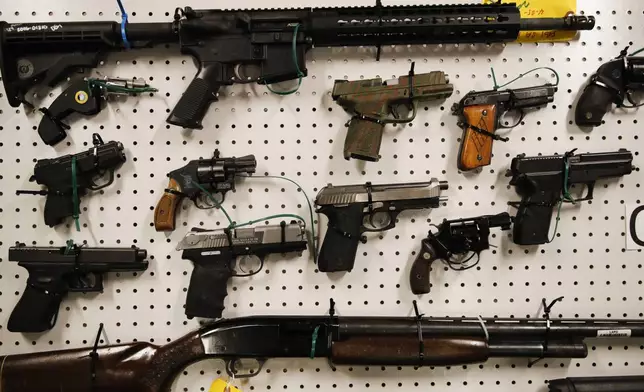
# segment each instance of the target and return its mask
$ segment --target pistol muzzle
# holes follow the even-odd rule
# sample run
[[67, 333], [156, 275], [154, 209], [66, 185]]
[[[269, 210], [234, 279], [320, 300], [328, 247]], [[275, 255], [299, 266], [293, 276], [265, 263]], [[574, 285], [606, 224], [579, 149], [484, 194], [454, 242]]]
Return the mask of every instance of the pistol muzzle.
[[449, 188], [448, 181], [439, 181], [439, 184], [440, 190], [448, 190]]
[[145, 260], [147, 257], [147, 251], [144, 249], [137, 249], [136, 252], [136, 260], [138, 261]]

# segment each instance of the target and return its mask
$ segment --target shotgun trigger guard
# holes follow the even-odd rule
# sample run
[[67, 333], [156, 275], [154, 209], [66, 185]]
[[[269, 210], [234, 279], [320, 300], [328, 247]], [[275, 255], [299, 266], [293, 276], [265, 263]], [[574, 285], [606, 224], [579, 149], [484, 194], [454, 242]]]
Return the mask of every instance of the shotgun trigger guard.
[[255, 361], [257, 365], [256, 368], [251, 369], [246, 373], [240, 373], [237, 365], [241, 363], [242, 358], [233, 358], [225, 360], [225, 367], [226, 373], [230, 376], [238, 379], [243, 378], [249, 378], [257, 376], [262, 370], [266, 362], [266, 358], [249, 358], [249, 360]]

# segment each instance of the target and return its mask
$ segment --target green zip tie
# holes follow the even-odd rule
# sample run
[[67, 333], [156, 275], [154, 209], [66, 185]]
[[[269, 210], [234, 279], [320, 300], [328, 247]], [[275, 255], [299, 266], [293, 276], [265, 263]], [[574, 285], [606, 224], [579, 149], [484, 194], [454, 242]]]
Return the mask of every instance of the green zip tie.
[[298, 215], [294, 214], [275, 214], [277, 215], [272, 215], [268, 216], [258, 219], [249, 221], [245, 223], [237, 224], [230, 224], [232, 225], [228, 227], [230, 228], [237, 228], [250, 225], [267, 220], [269, 220], [279, 218], [293, 218], [303, 221], [301, 222], [305, 222], [305, 219]]
[[554, 86], [558, 86], [560, 79], [559, 75], [556, 70], [550, 67], [538, 67], [530, 70], [522, 74], [519, 74], [519, 76], [512, 80], [502, 85], [498, 85], [494, 69], [495, 68], [491, 67], [491, 73], [493, 80], [494, 85], [493, 89], [496, 90], [505, 87], [531, 73], [543, 69], [552, 71], [555, 75], [556, 79]]
[[194, 185], [206, 195], [215, 206], [215, 207], [219, 209], [223, 212], [229, 223], [229, 227], [233, 226], [234, 224], [228, 213], [219, 202], [217, 202], [211, 193], [199, 184], [197, 182], [193, 182]]
[[293, 35], [292, 46], [292, 54], [293, 60], [297, 73], [298, 79], [298, 83], [296, 87], [290, 90], [284, 91], [278, 91], [271, 88], [270, 85], [267, 85], [267, 89], [271, 92], [278, 95], [284, 96], [292, 94], [298, 91], [301, 85], [304, 74], [301, 71], [297, 59], [297, 36], [300, 25], [298, 22], [295, 26]]
[[561, 200], [559, 200], [557, 213], [554, 231], [552, 237], [548, 241], [549, 244], [555, 239], [558, 229], [560, 219], [561, 209], [564, 202], [569, 202], [575, 205], [575, 202], [569, 192], [568, 183], [569, 166], [568, 157], [565, 158], [564, 175], [564, 181]]
[[80, 233], [80, 228], [79, 217], [80, 213], [79, 204], [79, 200], [77, 186], [78, 186], [77, 181], [77, 177], [76, 156], [73, 156], [71, 160], [72, 191], [73, 213], [72, 215], [74, 219], [75, 223], [76, 231]]
[[73, 240], [70, 239], [66, 241], [66, 247], [64, 251], [64, 254], [67, 255], [71, 254], [71, 253], [74, 248], [74, 244]]
[[634, 56], [644, 51], [644, 48], [642, 48], [630, 54], [629, 56]]
[[320, 325], [316, 326], [312, 334], [312, 342], [311, 347], [310, 358], [315, 358], [316, 344], [320, 326], [318, 326]]
[[[303, 222], [307, 222], [304, 218], [295, 214], [280, 214], [272, 215], [258, 219], [252, 220], [246, 223], [236, 224], [230, 217], [228, 213], [219, 202], [216, 201], [211, 193], [199, 184], [195, 182], [194, 185], [205, 194], [214, 205], [224, 213], [229, 224], [228, 228], [232, 229], [234, 228], [241, 227], [268, 220], [279, 218], [293, 218], [301, 220]], [[311, 230], [312, 240], [311, 242], [313, 249], [314, 260], [317, 260], [318, 251], [317, 250], [317, 243], [318, 243], [315, 230], [315, 224], [313, 214], [313, 208], [307, 195], [302, 186], [293, 180], [289, 178], [281, 176], [267, 176], [259, 177], [245, 176], [243, 177], [253, 179], [270, 178], [281, 179], [289, 182], [297, 186], [299, 190], [301, 190], [304, 195], [308, 205], [311, 224]]]
[[253, 178], [257, 179], [262, 178], [271, 178], [284, 180], [289, 182], [297, 186], [299, 190], [301, 190], [304, 195], [308, 205], [309, 209], [309, 213], [311, 225], [311, 231], [312, 239], [311, 243], [313, 247], [314, 260], [317, 261], [318, 249], [318, 240], [316, 236], [315, 225], [313, 213], [313, 208], [310, 200], [303, 188], [295, 181], [287, 177], [279, 176], [273, 176], [268, 175], [261, 177], [255, 177], [247, 176], [247, 178]]

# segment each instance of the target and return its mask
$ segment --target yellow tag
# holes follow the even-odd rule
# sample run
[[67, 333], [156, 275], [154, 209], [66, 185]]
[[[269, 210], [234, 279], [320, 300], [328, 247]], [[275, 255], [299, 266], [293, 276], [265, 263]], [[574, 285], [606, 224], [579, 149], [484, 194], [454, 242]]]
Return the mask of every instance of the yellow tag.
[[[236, 387], [232, 385], [230, 385], [224, 380], [220, 378], [219, 378], [215, 380], [214, 380], [210, 387], [209, 392], [241, 392], [241, 390]], [[227, 391], [226, 387], [228, 386], [230, 387]]]
[[[536, 18], [563, 17], [571, 12], [576, 13], [576, 0], [502, 0], [502, 3], [516, 3], [520, 10], [521, 18]], [[576, 36], [576, 31], [528, 31], [526, 32], [521, 32], [518, 38], [517, 42], [553, 42], [570, 41]], [[483, 4], [487, 4], [496, 3], [498, 0], [483, 0]]]

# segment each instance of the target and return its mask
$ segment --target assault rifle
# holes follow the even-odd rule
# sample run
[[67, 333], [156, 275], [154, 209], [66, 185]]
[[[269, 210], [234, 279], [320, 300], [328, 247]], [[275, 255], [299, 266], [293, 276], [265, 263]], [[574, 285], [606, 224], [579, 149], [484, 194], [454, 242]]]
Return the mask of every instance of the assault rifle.
[[199, 67], [196, 75], [168, 117], [167, 122], [181, 127], [200, 129], [203, 117], [222, 86], [254, 82], [265, 85], [302, 78], [307, 75], [305, 52], [313, 47], [358, 46], [377, 46], [377, 60], [382, 45], [435, 44], [446, 43], [486, 43], [515, 41], [521, 31], [564, 30], [591, 30], [596, 23], [593, 16], [568, 15], [557, 18], [522, 18], [517, 4], [398, 6], [383, 6], [378, 0], [376, 6], [358, 7], [239, 10], [195, 10], [189, 7], [176, 8], [173, 22], [157, 23], [121, 23], [105, 21], [27, 23], [10, 24], [0, 21], [0, 68], [9, 105], [16, 107], [22, 103], [34, 107], [25, 97], [31, 88], [39, 84], [54, 86], [79, 69], [94, 68], [106, 53], [128, 49], [138, 49], [166, 43], [179, 43], [181, 53], [191, 55]]
[[[451, 366], [485, 362], [488, 358], [509, 357], [536, 358], [585, 358], [588, 353], [585, 338], [644, 337], [644, 321], [619, 319], [599, 320], [592, 319], [508, 318], [425, 318], [419, 315], [414, 317], [340, 317], [335, 315], [332, 308], [329, 316], [256, 316], [219, 320], [163, 346], [144, 341], [118, 345], [6, 356], [0, 356], [3, 371], [0, 377], [3, 392], [130, 392], [134, 391], [151, 392], [169, 391], [173, 380], [189, 364], [210, 358], [218, 358], [226, 361], [226, 371], [237, 378], [250, 377], [258, 374], [266, 360], [272, 358], [326, 358], [333, 364], [341, 365], [412, 366]], [[254, 360], [252, 369], [241, 368], [241, 359]]]

